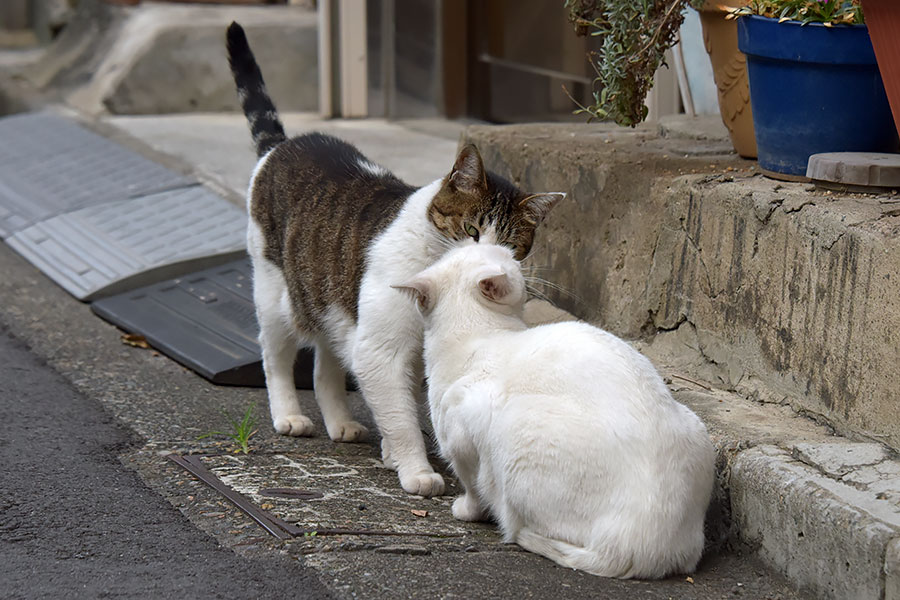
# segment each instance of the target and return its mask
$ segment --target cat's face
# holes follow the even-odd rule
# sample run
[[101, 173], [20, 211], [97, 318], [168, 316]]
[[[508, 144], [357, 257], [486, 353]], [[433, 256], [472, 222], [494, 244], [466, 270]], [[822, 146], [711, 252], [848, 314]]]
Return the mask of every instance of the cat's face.
[[441, 189], [435, 196], [428, 210], [428, 219], [447, 240], [458, 241], [472, 239], [476, 242], [497, 244], [510, 248], [516, 260], [523, 260], [532, 248], [535, 230], [552, 207], [560, 200], [565, 197], [565, 193], [526, 194], [504, 179], [485, 170], [480, 154], [474, 145], [468, 144], [461, 149], [451, 172], [444, 179]]
[[417, 301], [420, 312], [428, 318], [437, 305], [451, 304], [453, 308], [465, 310], [473, 301], [492, 310], [506, 314], [521, 313], [526, 297], [525, 280], [518, 262], [509, 248], [492, 244], [469, 244], [449, 251], [437, 262], [417, 275], [409, 281], [395, 287], [410, 294]]

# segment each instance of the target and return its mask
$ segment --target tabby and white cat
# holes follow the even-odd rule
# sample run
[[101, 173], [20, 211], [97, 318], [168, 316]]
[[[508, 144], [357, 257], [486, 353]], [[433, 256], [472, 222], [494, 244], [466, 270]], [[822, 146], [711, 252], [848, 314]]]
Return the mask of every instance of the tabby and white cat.
[[508, 245], [521, 260], [531, 249], [535, 229], [563, 194], [525, 194], [507, 181], [485, 170], [475, 145], [463, 146], [449, 175], [417, 190], [370, 161], [353, 146], [321, 133], [287, 139], [242, 28], [234, 22], [226, 32], [229, 62], [260, 159], [254, 171], [248, 194], [248, 249], [253, 265], [254, 294], [272, 419], [276, 432], [296, 436], [312, 435], [313, 422], [301, 412], [294, 387], [292, 368], [298, 344], [315, 346], [314, 388], [329, 436], [336, 441], [359, 441], [368, 432], [350, 416], [345, 391], [345, 369], [352, 372], [381, 432], [383, 464], [397, 470], [404, 491], [426, 496], [443, 494], [444, 482], [428, 463], [416, 404], [422, 381], [422, 324], [413, 306], [390, 285], [413, 276], [454, 246], [470, 240]]
[[506, 540], [567, 566], [603, 576], [652, 578], [695, 570], [704, 545], [704, 519], [713, 486], [715, 452], [703, 422], [691, 411], [674, 400], [651, 362], [622, 340], [586, 323], [566, 322], [528, 328], [521, 316], [526, 294], [522, 273], [510, 250], [496, 245], [473, 244], [449, 251], [440, 261], [399, 287], [416, 298], [425, 323], [424, 352], [432, 421], [442, 455], [449, 461], [466, 491], [451, 506], [455, 518], [478, 521], [490, 514], [499, 524]]

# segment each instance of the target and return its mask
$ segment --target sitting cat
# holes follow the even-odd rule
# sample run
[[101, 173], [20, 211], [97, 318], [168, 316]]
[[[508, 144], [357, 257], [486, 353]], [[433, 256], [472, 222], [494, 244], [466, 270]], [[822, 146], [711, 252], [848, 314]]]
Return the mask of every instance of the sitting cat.
[[521, 316], [526, 293], [521, 269], [508, 248], [472, 244], [448, 252], [441, 260], [399, 287], [414, 297], [425, 322], [424, 352], [431, 414], [441, 453], [451, 464], [466, 492], [451, 507], [455, 518], [468, 521], [493, 516], [507, 540], [564, 565], [601, 576], [653, 578], [694, 570], [704, 546], [704, 519], [713, 484], [715, 451], [702, 421], [686, 407], [675, 401], [651, 363], [623, 340], [583, 322], [565, 322], [528, 328]]
[[322, 133], [287, 139], [242, 28], [234, 22], [227, 31], [228, 58], [259, 157], [248, 192], [248, 249], [253, 265], [254, 297], [260, 329], [259, 337], [274, 429], [283, 435], [302, 436], [313, 434], [313, 422], [301, 412], [294, 387], [293, 366], [298, 344], [315, 346], [314, 389], [329, 437], [336, 441], [359, 441], [368, 432], [350, 416], [345, 389], [345, 370], [351, 370], [382, 434], [383, 464], [397, 470], [404, 491], [425, 496], [443, 494], [444, 482], [429, 464], [418, 419], [417, 396], [422, 386], [422, 324], [415, 310], [390, 284], [410, 277], [436, 261], [447, 250], [467, 240], [508, 245], [520, 259], [530, 251], [536, 227], [563, 194], [524, 194], [509, 182], [485, 170], [475, 145], [463, 146], [449, 175], [417, 190], [365, 158], [355, 147]]

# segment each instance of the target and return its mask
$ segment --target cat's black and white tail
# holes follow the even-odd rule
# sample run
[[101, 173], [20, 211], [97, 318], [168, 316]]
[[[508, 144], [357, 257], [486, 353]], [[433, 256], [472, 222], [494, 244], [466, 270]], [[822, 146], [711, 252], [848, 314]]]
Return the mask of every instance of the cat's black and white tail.
[[274, 147], [286, 139], [284, 128], [278, 117], [277, 110], [267, 92], [262, 74], [248, 43], [244, 30], [239, 24], [233, 21], [228, 28], [226, 38], [229, 63], [236, 84], [238, 96], [244, 113], [248, 120], [258, 157], [261, 157]]

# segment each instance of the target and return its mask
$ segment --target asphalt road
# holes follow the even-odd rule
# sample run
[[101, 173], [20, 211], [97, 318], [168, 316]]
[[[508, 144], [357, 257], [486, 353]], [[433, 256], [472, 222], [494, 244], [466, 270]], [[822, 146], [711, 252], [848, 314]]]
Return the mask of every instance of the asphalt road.
[[142, 482], [136, 473], [124, 467], [116, 457], [140, 441], [116, 423], [98, 404], [84, 397], [5, 330], [0, 330], [0, 597], [14, 599], [59, 598], [257, 598], [261, 597], [330, 598], [313, 571], [278, 555], [265, 560], [242, 558], [195, 528], [180, 512]]

